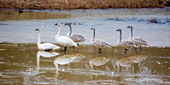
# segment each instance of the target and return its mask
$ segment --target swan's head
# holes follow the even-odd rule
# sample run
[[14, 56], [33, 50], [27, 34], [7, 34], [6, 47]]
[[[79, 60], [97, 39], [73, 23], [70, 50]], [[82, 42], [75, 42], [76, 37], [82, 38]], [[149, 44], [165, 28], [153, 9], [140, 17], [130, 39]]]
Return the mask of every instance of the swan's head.
[[95, 30], [96, 29], [92, 27], [91, 30]]
[[42, 29], [39, 28], [35, 29], [35, 31], [42, 31], [40, 30]]
[[134, 28], [131, 26], [126, 27], [132, 29]]
[[71, 26], [71, 23], [67, 23], [63, 26]]
[[121, 32], [123, 30], [120, 29], [115, 30]]
[[54, 25], [59, 26], [60, 26], [60, 23], [57, 23]]

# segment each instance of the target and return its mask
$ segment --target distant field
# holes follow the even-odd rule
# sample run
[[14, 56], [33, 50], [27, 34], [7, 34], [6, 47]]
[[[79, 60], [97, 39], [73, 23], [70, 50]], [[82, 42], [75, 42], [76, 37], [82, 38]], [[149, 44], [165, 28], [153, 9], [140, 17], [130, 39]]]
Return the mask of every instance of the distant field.
[[0, 0], [0, 8], [17, 9], [99, 9], [116, 8], [143, 8], [158, 7], [162, 7], [160, 8], [170, 5], [170, 0], [169, 1], [167, 0]]

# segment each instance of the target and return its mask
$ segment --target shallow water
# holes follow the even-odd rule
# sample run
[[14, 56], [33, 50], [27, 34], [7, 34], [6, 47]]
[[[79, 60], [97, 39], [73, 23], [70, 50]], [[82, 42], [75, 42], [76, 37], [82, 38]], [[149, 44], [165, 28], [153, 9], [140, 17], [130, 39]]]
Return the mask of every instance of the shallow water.
[[166, 84], [166, 85], [170, 84], [170, 72], [169, 74], [170, 68], [170, 48], [157, 48], [155, 47], [143, 48], [143, 51], [139, 51], [129, 50], [127, 54], [122, 54], [123, 48], [115, 47], [110, 48], [112, 49], [103, 49], [103, 52], [101, 54], [95, 53], [97, 50], [97, 48], [90, 45], [79, 46], [78, 53], [76, 49], [68, 48], [66, 53], [58, 51], [50, 52], [38, 51], [35, 44], [19, 44], [1, 43], [0, 46], [1, 47], [0, 52], [0, 65], [1, 69], [0, 74], [0, 84], [79, 84], [77, 85], [84, 84], [112, 84], [131, 85], [135, 84], [140, 85], [148, 84], [155, 85], [162, 85]]
[[[40, 10], [42, 11], [34, 10], [27, 10], [20, 14], [14, 10], [0, 10], [0, 78], [0, 84], [79, 84], [110, 84], [131, 85], [135, 84], [140, 85], [165, 85], [163, 84], [169, 85], [170, 83], [170, 38], [170, 8], [153, 8], [151, 9], [114, 9], [100, 10], [102, 9], [94, 10]], [[66, 35], [70, 29], [66, 26], [63, 25], [68, 22], [72, 23], [73, 33], [78, 33], [83, 35], [86, 39], [86, 41], [80, 44], [78, 51], [76, 49], [68, 48], [67, 52], [65, 53], [58, 50], [53, 52], [38, 51], [36, 45], [38, 34], [35, 30], [37, 28], [42, 28], [41, 41], [44, 42], [49, 42], [57, 44], [54, 38], [57, 33], [57, 27], [53, 25], [58, 22], [62, 23], [61, 24], [61, 35]], [[117, 43], [116, 43], [119, 38], [119, 33], [115, 31], [120, 27], [123, 31], [123, 39], [128, 39], [130, 35], [130, 29], [125, 28], [131, 24], [134, 28], [134, 36], [140, 37], [144, 39], [148, 42], [148, 46], [143, 47], [143, 51], [128, 50], [127, 55], [121, 53], [124, 52], [124, 48], [117, 47]], [[95, 47], [90, 45], [90, 41], [92, 37], [92, 30], [90, 30], [91, 26], [96, 28], [96, 38], [100, 38], [103, 39], [113, 46], [111, 48], [103, 49], [101, 54], [95, 53], [99, 49]], [[154, 19], [158, 22], [155, 22], [149, 21]], [[60, 47], [63, 49], [63, 46]]]

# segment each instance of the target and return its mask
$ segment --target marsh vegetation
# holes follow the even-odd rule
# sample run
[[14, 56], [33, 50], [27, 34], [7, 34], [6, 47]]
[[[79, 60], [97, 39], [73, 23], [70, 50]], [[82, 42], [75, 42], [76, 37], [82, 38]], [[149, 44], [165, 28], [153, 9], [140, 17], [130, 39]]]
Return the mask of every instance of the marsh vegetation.
[[146, 8], [157, 7], [162, 8], [170, 5], [170, 1], [166, 0], [0, 0], [0, 8], [17, 9], [99, 9], [116, 8]]

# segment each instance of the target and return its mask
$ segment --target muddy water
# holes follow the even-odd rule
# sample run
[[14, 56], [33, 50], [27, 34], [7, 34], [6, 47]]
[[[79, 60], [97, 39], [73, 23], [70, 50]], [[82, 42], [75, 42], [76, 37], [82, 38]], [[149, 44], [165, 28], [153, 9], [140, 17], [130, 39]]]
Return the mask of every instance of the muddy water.
[[[170, 8], [155, 8], [151, 9], [118, 9], [96, 10], [44, 10], [40, 11], [34, 10], [27, 10], [22, 13], [18, 13], [18, 11], [14, 10], [0, 10], [0, 68], [0, 84], [78, 84], [76, 85], [85, 84], [110, 84], [131, 85], [135, 84], [140, 85], [145, 85], [149, 84], [154, 85], [159, 85], [170, 84], [170, 47]], [[69, 28], [63, 25], [68, 22], [72, 24], [73, 32], [81, 34], [86, 38], [86, 41], [80, 44], [78, 51], [76, 49], [68, 48], [67, 52], [65, 53], [58, 50], [54, 52], [50, 52], [38, 51], [36, 45], [38, 34], [35, 30], [37, 28], [42, 28], [41, 41], [44, 42], [49, 42], [57, 44], [54, 38], [58, 30], [54, 23], [61, 22], [61, 35], [65, 35], [69, 32]], [[150, 44], [146, 47], [143, 47], [143, 51], [128, 50], [127, 55], [121, 53], [125, 50], [123, 48], [117, 47], [117, 41], [119, 37], [119, 33], [115, 31], [120, 27], [123, 31], [123, 38], [128, 39], [130, 35], [130, 30], [125, 27], [132, 25], [134, 28], [134, 35], [142, 38], [146, 40]], [[96, 28], [96, 38], [100, 38], [103, 39], [113, 46], [108, 49], [103, 49], [101, 54], [95, 53], [99, 49], [89, 44], [92, 37], [92, 32], [89, 28], [94, 27]], [[61, 50], [63, 47], [61, 45]]]
[[66, 53], [58, 51], [52, 52], [38, 51], [35, 44], [19, 44], [1, 43], [0, 46], [1, 47], [0, 52], [0, 65], [1, 69], [0, 74], [0, 84], [78, 84], [76, 85], [85, 84], [104, 84], [111, 85], [115, 84], [126, 85], [131, 85], [135, 84], [140, 85], [145, 85], [149, 84], [154, 85], [165, 85], [163, 84], [170, 85], [170, 48], [164, 47], [166, 48], [159, 48], [155, 47], [143, 48], [143, 51], [139, 51], [129, 50], [126, 55], [121, 53], [124, 49], [116, 47], [112, 47], [111, 49], [104, 49], [102, 54], [95, 53], [98, 49], [90, 45], [79, 46], [78, 53], [76, 49], [68, 48], [68, 51]]

